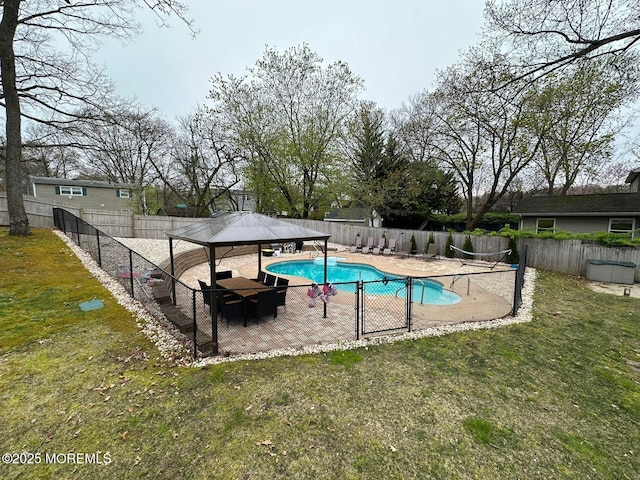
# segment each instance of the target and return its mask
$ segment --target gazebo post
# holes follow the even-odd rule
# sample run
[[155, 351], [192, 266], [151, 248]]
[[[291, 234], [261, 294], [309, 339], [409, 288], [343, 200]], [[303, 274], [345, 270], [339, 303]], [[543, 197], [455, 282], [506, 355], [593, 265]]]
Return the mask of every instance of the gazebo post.
[[172, 290], [172, 302], [174, 306], [176, 304], [175, 281], [175, 272], [174, 263], [173, 246], [172, 239], [170, 236], [169, 241], [170, 266], [170, 268], [172, 287], [171, 292]]
[[217, 321], [218, 313], [218, 291], [216, 281], [216, 275], [215, 264], [216, 260], [215, 253], [215, 246], [209, 243], [210, 255], [210, 279], [212, 292], [211, 299], [211, 303], [212, 339], [212, 355], [218, 355], [218, 325]]
[[[328, 260], [327, 254], [328, 246], [328, 239], [325, 238], [324, 245], [324, 275], [323, 284], [324, 286], [327, 282], [328, 278], [328, 264], [327, 260]], [[327, 303], [323, 301], [323, 318], [327, 318]]]

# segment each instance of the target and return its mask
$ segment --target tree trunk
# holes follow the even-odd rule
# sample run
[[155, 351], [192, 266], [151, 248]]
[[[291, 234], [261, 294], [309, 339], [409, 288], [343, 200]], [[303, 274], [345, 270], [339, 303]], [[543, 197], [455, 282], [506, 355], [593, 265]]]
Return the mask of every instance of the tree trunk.
[[4, 95], [6, 118], [6, 154], [5, 167], [7, 198], [10, 227], [10, 235], [25, 236], [30, 233], [29, 222], [25, 210], [23, 200], [23, 173], [22, 162], [21, 115], [20, 104], [16, 82], [16, 73], [14, 47], [14, 41], [15, 33], [18, 22], [18, 13], [21, 0], [4, 0], [3, 5], [3, 16], [0, 25], [0, 73], [2, 77], [2, 87]]

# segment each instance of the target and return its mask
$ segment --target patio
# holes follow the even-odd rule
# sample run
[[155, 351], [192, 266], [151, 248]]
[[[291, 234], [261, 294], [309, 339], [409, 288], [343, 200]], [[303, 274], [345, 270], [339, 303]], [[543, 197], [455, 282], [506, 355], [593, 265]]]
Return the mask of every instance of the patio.
[[[435, 326], [484, 321], [505, 317], [511, 313], [514, 290], [514, 270], [507, 265], [498, 265], [492, 272], [488, 266], [461, 265], [457, 259], [440, 258], [428, 261], [418, 259], [356, 253], [350, 253], [345, 245], [329, 244], [330, 255], [342, 258], [346, 261], [366, 264], [395, 275], [419, 277], [433, 277], [462, 298], [459, 303], [451, 305], [420, 305], [414, 301], [412, 315], [412, 330], [422, 330]], [[290, 279], [285, 310], [280, 308], [276, 319], [265, 317], [257, 324], [251, 320], [247, 328], [240, 323], [218, 322], [218, 339], [221, 354], [232, 355], [347, 341], [356, 338], [356, 323], [354, 315], [355, 294], [343, 292], [332, 298], [327, 306], [327, 317], [323, 317], [323, 304], [319, 301], [315, 308], [308, 308], [307, 289], [311, 281], [298, 277], [285, 277]], [[372, 335], [393, 334], [395, 330], [405, 333], [405, 300], [400, 298], [367, 294], [366, 322], [369, 331], [384, 331]], [[258, 254], [222, 258], [216, 266], [216, 270], [231, 270], [234, 276], [253, 278], [257, 276]], [[187, 270], [179, 279], [188, 286], [198, 289], [198, 280], [204, 280], [210, 284], [210, 265], [205, 263]], [[268, 264], [285, 260], [314, 258], [315, 254], [307, 251], [299, 253], [283, 253], [277, 257], [261, 257], [263, 271]], [[210, 321], [209, 310], [199, 298], [197, 304], [199, 325]], [[454, 277], [461, 275], [451, 287]]]

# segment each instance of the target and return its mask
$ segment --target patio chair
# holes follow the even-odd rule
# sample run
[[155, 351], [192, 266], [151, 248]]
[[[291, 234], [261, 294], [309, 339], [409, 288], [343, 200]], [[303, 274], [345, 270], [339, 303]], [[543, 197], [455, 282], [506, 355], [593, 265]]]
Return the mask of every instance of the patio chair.
[[234, 293], [221, 298], [220, 304], [222, 316], [227, 319], [227, 328], [231, 321], [242, 319], [245, 326], [246, 326], [246, 319], [245, 315], [244, 302], [243, 298]]
[[226, 270], [228, 271], [224, 271], [216, 272], [216, 280], [218, 280], [232, 278], [232, 271], [230, 270]]
[[405, 242], [399, 250], [396, 250], [395, 255], [397, 257], [401, 257], [405, 258], [409, 256], [410, 256], [411, 248], [411, 243], [409, 242]]
[[288, 288], [289, 283], [289, 279], [279, 277], [277, 282], [276, 289], [276, 307], [283, 306], [286, 312], [286, 296]]
[[266, 273], [264, 271], [260, 271], [259, 273], [258, 271], [258, 276], [254, 279], [253, 280], [263, 283], [264, 283], [265, 277], [266, 277]]
[[383, 255], [387, 256], [392, 255], [395, 253], [396, 245], [396, 239], [391, 238], [388, 245], [383, 251]]
[[373, 237], [368, 237], [367, 244], [366, 246], [362, 248], [362, 253], [370, 253], [374, 247], [374, 241]]
[[420, 257], [424, 260], [428, 260], [435, 259], [438, 255], [438, 248], [437, 244], [433, 243], [429, 243], [427, 249], [427, 251]]
[[350, 253], [355, 253], [362, 250], [363, 246], [362, 245], [362, 237], [358, 235], [356, 238], [356, 240], [355, 244], [350, 247]]
[[374, 248], [373, 248], [372, 252], [374, 255], [382, 253], [383, 249], [384, 251], [386, 241], [385, 237], [381, 237], [379, 240], [378, 245]]
[[276, 289], [267, 289], [259, 292], [256, 296], [249, 298], [247, 303], [249, 313], [256, 319], [256, 324], [258, 323], [259, 319], [265, 316], [272, 315], [275, 319], [277, 315]]
[[198, 280], [199, 285], [202, 292], [204, 304], [209, 306], [210, 310], [211, 309], [212, 303], [212, 296], [211, 287], [205, 282], [201, 280]]
[[276, 276], [275, 276], [271, 274], [266, 274], [266, 276], [263, 282], [266, 285], [271, 286], [275, 286], [276, 280]]

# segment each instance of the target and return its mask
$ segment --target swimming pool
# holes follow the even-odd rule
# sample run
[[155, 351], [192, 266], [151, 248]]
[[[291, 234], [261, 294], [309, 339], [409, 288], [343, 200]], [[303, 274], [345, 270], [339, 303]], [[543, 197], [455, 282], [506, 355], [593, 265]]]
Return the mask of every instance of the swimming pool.
[[[355, 292], [355, 283], [359, 280], [366, 282], [379, 281], [386, 278], [388, 283], [375, 283], [375, 294], [384, 295], [396, 295], [402, 298], [406, 296], [405, 277], [385, 273], [369, 265], [349, 263], [344, 263], [330, 256], [327, 260], [327, 275], [328, 281], [334, 283], [339, 290], [350, 292]], [[268, 265], [265, 270], [276, 275], [298, 276], [320, 284], [324, 281], [324, 258], [318, 258], [314, 260], [292, 260], [279, 262]], [[432, 280], [422, 279], [414, 279], [414, 285], [412, 295], [414, 302], [436, 305], [448, 305], [457, 303], [461, 301], [461, 297], [455, 293], [444, 289], [441, 284]]]

